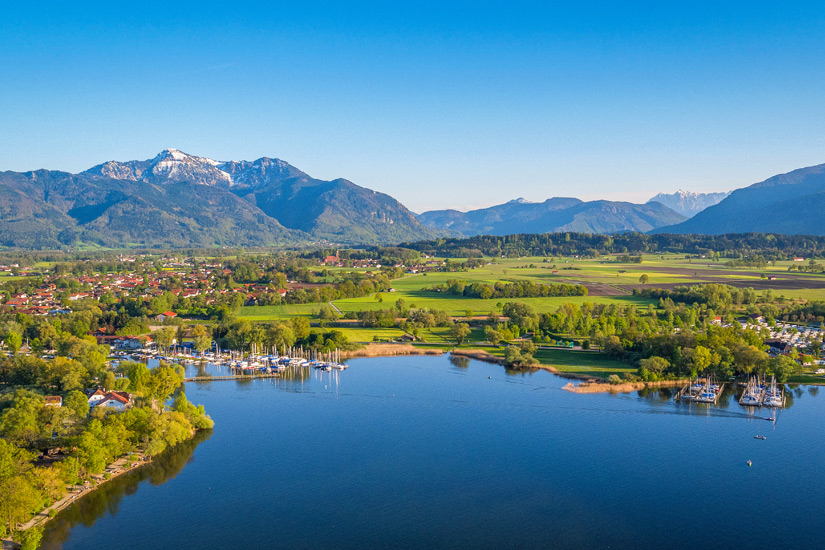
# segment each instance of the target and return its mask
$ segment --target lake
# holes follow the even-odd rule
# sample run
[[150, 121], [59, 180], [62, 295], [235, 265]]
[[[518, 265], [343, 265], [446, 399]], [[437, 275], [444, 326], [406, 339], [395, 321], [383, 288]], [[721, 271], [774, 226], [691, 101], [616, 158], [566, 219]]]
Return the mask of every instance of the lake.
[[769, 422], [766, 408], [750, 413], [729, 396], [714, 407], [673, 403], [671, 390], [615, 395], [579, 395], [560, 390], [567, 380], [546, 372], [508, 373], [500, 366], [474, 361], [454, 361], [446, 356], [355, 359], [344, 372], [308, 371], [292, 378], [188, 383], [185, 390], [191, 402], [204, 404], [216, 428], [160, 457], [156, 463], [111, 482], [63, 511], [47, 526], [42, 549], [85, 549], [100, 545], [129, 549], [164, 548], [467, 548], [695, 548], [699, 547], [810, 548], [822, 546], [819, 528], [825, 508], [825, 399], [815, 386], [792, 388], [788, 407]]

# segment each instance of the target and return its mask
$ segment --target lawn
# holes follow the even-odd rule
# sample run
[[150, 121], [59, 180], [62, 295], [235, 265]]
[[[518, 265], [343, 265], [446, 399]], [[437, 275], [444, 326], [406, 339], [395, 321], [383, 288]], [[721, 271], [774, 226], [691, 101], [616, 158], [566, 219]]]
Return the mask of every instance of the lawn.
[[404, 299], [408, 307], [428, 308], [444, 310], [455, 316], [463, 316], [468, 309], [476, 315], [485, 315], [491, 312], [501, 313], [498, 303], [504, 304], [509, 301], [528, 303], [537, 313], [554, 313], [563, 303], [572, 303], [578, 305], [585, 303], [614, 303], [620, 305], [635, 305], [639, 307], [647, 307], [651, 300], [627, 295], [606, 297], [602, 296], [578, 296], [568, 297], [480, 299], [451, 296], [420, 290], [411, 290], [382, 294], [383, 302], [376, 301], [375, 296], [340, 300], [333, 302], [342, 312], [386, 309], [391, 308], [399, 298]]
[[396, 340], [405, 333], [400, 329], [395, 327], [387, 328], [373, 328], [351, 327], [329, 327], [321, 329], [313, 329], [314, 332], [326, 332], [334, 330], [344, 333], [350, 342], [361, 343], [368, 343], [373, 342], [375, 337], [382, 341]]
[[[590, 376], [606, 379], [612, 374], [635, 373], [636, 369], [624, 363], [608, 358], [599, 352], [558, 349], [539, 349], [534, 356], [541, 364], [550, 366], [562, 373], [567, 373]], [[503, 357], [505, 349], [501, 348], [485, 348], [485, 350], [496, 356]]]
[[[486, 315], [492, 312], [501, 313], [500, 305], [510, 300], [527, 303], [538, 313], [553, 313], [564, 303], [599, 303], [647, 307], [652, 301], [622, 293], [639, 284], [639, 277], [645, 273], [649, 278], [648, 286], [681, 284], [688, 285], [711, 280], [761, 280], [755, 273], [774, 272], [781, 276], [791, 262], [786, 262], [760, 270], [749, 268], [730, 268], [725, 265], [725, 261], [715, 262], [709, 259], [686, 260], [684, 255], [666, 254], [662, 255], [644, 255], [642, 263], [618, 263], [613, 256], [588, 259], [554, 257], [488, 258], [488, 265], [465, 272], [430, 272], [404, 276], [392, 282], [394, 291], [372, 296], [337, 300], [333, 304], [345, 313], [391, 308], [398, 299], [403, 299], [408, 307], [430, 308], [445, 310], [453, 316], [464, 316], [468, 310], [475, 315]], [[579, 283], [587, 285], [609, 285], [595, 288], [594, 295], [569, 297], [480, 299], [446, 295], [426, 290], [432, 286], [444, 284], [451, 279], [490, 284], [500, 281], [528, 280], [542, 284], [565, 283]], [[253, 321], [261, 321], [299, 316], [310, 317], [320, 309], [321, 304], [255, 306], [242, 308], [240, 316]], [[774, 290], [775, 297], [782, 295], [790, 299], [825, 300], [825, 289]], [[349, 270], [345, 268], [327, 268], [331, 274]], [[617, 295], [601, 296], [595, 293], [614, 293]], [[674, 274], [674, 269], [685, 270]]]
[[239, 317], [252, 321], [261, 321], [285, 318], [300, 317], [312, 317], [324, 304], [283, 304], [285, 305], [267, 306], [250, 306], [242, 307], [240, 312]]

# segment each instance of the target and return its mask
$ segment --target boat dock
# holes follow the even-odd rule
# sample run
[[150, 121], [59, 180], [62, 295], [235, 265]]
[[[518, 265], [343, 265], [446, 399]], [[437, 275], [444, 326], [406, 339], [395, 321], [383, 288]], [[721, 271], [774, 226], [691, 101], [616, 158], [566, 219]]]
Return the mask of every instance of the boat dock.
[[208, 376], [210, 375], [188, 377], [183, 380], [185, 382], [210, 381], [227, 380], [261, 379], [270, 378], [277, 378], [281, 375], [277, 373], [263, 373], [261, 374], [239, 374], [215, 376]]
[[694, 382], [690, 382], [681, 389], [675, 396], [675, 400], [680, 401], [697, 402], [701, 403], [716, 404], [724, 389], [725, 384], [717, 385], [711, 380], [707, 378], [703, 383], [698, 379]]
[[750, 378], [742, 394], [739, 399], [739, 404], [742, 406], [757, 407], [762, 407], [766, 394], [766, 387], [758, 377]]

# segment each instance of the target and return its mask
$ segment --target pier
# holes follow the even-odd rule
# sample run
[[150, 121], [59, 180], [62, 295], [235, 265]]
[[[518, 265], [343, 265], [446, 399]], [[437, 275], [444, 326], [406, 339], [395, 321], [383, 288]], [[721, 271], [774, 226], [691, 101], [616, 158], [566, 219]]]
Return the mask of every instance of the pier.
[[235, 374], [231, 375], [209, 376], [210, 375], [187, 377], [182, 382], [212, 381], [221, 380], [231, 380], [254, 379], [279, 378], [279, 373], [263, 373], [261, 374]]

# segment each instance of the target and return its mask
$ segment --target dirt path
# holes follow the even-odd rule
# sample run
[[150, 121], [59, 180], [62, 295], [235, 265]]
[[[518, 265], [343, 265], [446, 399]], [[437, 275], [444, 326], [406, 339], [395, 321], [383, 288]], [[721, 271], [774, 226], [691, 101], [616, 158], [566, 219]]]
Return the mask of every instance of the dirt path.
[[[134, 460], [129, 461], [126, 457], [122, 457], [108, 466], [104, 471], [112, 475], [107, 480], [101, 475], [92, 476], [92, 480], [82, 485], [70, 486], [65, 496], [41, 511], [20, 527], [18, 531], [24, 531], [33, 527], [38, 527], [43, 525], [51, 519], [50, 512], [56, 514], [83, 496], [93, 491], [103, 484], [123, 474], [134, 470], [143, 465], [151, 463], [151, 459], [139, 452], [133, 453]], [[9, 538], [4, 538], [2, 542], [2, 549], [8, 549], [19, 548], [19, 546]]]

